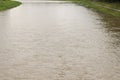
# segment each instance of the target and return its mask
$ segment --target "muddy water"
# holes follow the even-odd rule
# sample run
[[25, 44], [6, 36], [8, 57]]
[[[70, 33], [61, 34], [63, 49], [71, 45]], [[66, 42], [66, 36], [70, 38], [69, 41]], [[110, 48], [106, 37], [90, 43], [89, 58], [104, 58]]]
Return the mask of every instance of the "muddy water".
[[102, 22], [101, 17], [96, 13], [92, 11], [81, 6], [66, 2], [25, 2], [20, 6], [11, 10], [3, 11], [5, 12], [0, 12], [0, 80], [119, 80], [120, 78], [120, 27], [109, 29], [106, 24]]

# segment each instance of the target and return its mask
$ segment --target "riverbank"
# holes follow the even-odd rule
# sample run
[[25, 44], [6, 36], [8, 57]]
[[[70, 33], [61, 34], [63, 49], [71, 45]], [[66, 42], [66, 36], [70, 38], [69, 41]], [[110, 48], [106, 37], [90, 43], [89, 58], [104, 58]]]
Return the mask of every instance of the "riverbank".
[[91, 8], [102, 13], [111, 15], [116, 17], [120, 17], [120, 3], [113, 3], [101, 2], [86, 0], [71, 0], [69, 1], [73, 1], [73, 2], [78, 4], [81, 5], [85, 6], [86, 7]]
[[21, 3], [22, 2], [8, 0], [6, 1], [0, 1], [0, 11], [6, 10], [12, 8], [19, 6]]

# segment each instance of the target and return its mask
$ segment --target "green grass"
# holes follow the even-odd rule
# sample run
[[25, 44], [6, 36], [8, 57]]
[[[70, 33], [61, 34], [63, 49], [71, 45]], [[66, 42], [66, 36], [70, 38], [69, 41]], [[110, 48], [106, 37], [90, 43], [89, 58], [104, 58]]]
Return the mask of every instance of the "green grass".
[[21, 3], [17, 1], [14, 1], [9, 0], [5, 1], [0, 1], [0, 11], [5, 10], [19, 6]]
[[110, 2], [95, 2], [97, 3], [103, 5], [101, 6], [106, 6], [112, 8], [120, 10], [120, 2], [108, 3]]
[[[104, 7], [106, 5], [107, 5], [108, 8], [108, 5], [113, 8], [114, 8], [116, 6], [111, 4], [111, 5], [108, 3], [106, 3], [102, 2], [102, 3], [98, 2], [100, 3], [96, 2], [93, 2], [89, 0], [70, 0], [68, 1], [72, 1], [80, 5], [82, 5], [86, 7], [91, 8], [99, 12], [110, 15], [117, 17], [120, 17], [120, 12], [112, 10], [113, 9], [109, 9]], [[104, 3], [104, 6], [103, 5], [103, 4]], [[98, 6], [98, 4], [99, 4], [99, 5]], [[100, 5], [102, 6], [99, 6]], [[119, 6], [120, 6], [120, 5], [119, 4]], [[118, 8], [117, 7], [117, 9], [118, 9]], [[114, 7], [113, 7], [113, 6], [114, 6]]]

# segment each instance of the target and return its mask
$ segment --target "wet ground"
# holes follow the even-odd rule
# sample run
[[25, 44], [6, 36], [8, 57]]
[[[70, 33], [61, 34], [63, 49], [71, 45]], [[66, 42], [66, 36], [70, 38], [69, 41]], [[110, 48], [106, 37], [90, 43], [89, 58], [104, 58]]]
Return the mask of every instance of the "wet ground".
[[[0, 12], [0, 80], [120, 80], [120, 26], [117, 22], [112, 25], [110, 21], [114, 19], [110, 18], [103, 18], [95, 12], [81, 6], [76, 5], [69, 2], [55, 2], [51, 1], [47, 2], [33, 2], [29, 1], [24, 3], [20, 6], [11, 10]], [[118, 21], [120, 20], [115, 20]]]

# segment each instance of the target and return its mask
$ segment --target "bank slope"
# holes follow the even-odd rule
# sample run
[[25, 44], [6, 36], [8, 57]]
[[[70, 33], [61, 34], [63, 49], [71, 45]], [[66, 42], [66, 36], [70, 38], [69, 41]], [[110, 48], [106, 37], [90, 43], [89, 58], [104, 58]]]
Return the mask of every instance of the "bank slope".
[[19, 6], [21, 3], [21, 2], [9, 0], [5, 1], [0, 1], [0, 11], [6, 10], [12, 8]]
[[[89, 8], [92, 8], [97, 11], [107, 14], [117, 17], [120, 17], [120, 12], [117, 8], [116, 10], [113, 6], [115, 5], [111, 5], [111, 7], [109, 7], [108, 8], [107, 3], [104, 5], [102, 4], [106, 2], [101, 3], [99, 2], [100, 3], [88, 0], [68, 0], [66, 1], [71, 1], [78, 4], [82, 5]], [[108, 2], [108, 4], [109, 4], [109, 3]], [[114, 8], [111, 8], [112, 7]]]

